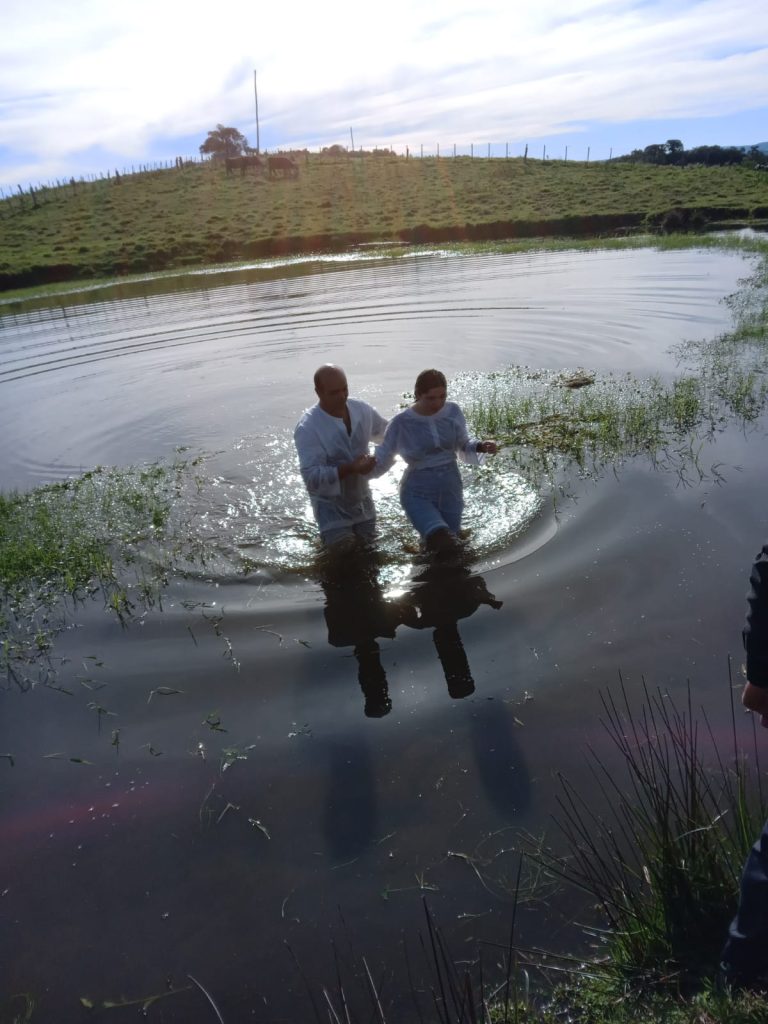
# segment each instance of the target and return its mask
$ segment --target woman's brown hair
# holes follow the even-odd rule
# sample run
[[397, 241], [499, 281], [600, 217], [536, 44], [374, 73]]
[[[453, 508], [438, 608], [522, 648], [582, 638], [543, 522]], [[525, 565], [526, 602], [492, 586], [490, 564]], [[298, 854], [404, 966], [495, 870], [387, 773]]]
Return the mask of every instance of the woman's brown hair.
[[439, 370], [433, 368], [424, 370], [417, 376], [414, 389], [414, 396], [417, 400], [423, 394], [435, 387], [443, 387], [447, 388], [446, 376]]

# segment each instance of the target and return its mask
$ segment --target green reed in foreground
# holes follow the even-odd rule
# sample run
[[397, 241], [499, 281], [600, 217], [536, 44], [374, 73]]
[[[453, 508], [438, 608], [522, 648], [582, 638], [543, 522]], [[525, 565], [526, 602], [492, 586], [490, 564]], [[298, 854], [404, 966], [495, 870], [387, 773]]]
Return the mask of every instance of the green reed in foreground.
[[[696, 720], [689, 691], [685, 706], [679, 707], [666, 692], [648, 693], [640, 707], [631, 705], [622, 682], [619, 695], [604, 694], [602, 724], [620, 761], [589, 751], [593, 782], [582, 791], [562, 777], [555, 822], [559, 835], [556, 846], [523, 836], [523, 850], [544, 872], [581, 891], [598, 919], [586, 928], [594, 953], [578, 956], [520, 946], [488, 944], [507, 971], [521, 979], [513, 1006], [503, 1004], [496, 985], [494, 998], [475, 1002], [475, 1014], [460, 1019], [549, 1024], [564, 1020], [579, 1024], [751, 1024], [768, 1019], [768, 997], [764, 994], [718, 992], [714, 982], [728, 923], [735, 911], [742, 864], [768, 812], [760, 777], [760, 740], [751, 719], [746, 753], [732, 698], [730, 728], [724, 739], [716, 736], [705, 715]], [[533, 999], [522, 984], [531, 973], [545, 976], [546, 982]], [[491, 1002], [487, 1017], [480, 1008]]]
[[[535, 851], [559, 877], [583, 890], [595, 902], [609, 931], [600, 934], [607, 958], [603, 971], [623, 979], [650, 981], [683, 990], [714, 975], [728, 923], [734, 912], [742, 864], [768, 813], [768, 806], [761, 788], [759, 746], [753, 731], [749, 759], [740, 750], [734, 710], [728, 751], [718, 743], [706, 718], [700, 724], [693, 716], [689, 693], [688, 706], [681, 710], [667, 694], [648, 695], [640, 711], [632, 709], [622, 685], [619, 701], [609, 694], [603, 698], [604, 727], [620, 757], [621, 775], [594, 751], [590, 760], [597, 789], [587, 798], [563, 778], [556, 819], [568, 850], [567, 858]], [[595, 809], [595, 791], [608, 809], [602, 814]]]
[[120, 470], [98, 468], [79, 477], [23, 493], [0, 494], [0, 668], [11, 679], [26, 687], [32, 680], [27, 671], [44, 664], [43, 678], [49, 680], [53, 675], [50, 654], [55, 637], [63, 626], [65, 604], [100, 595], [107, 610], [125, 624], [135, 615], [159, 602], [169, 572], [204, 560], [204, 552], [185, 526], [183, 493], [201, 482], [196, 470], [201, 457]]

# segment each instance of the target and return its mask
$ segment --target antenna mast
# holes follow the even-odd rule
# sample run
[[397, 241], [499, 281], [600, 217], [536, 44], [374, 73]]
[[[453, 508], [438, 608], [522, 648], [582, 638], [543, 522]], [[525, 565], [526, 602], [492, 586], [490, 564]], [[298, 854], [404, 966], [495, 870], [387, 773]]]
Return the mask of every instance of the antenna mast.
[[258, 94], [257, 83], [257, 73], [254, 68], [254, 83], [255, 105], [256, 129], [256, 149], [257, 155], [260, 151], [259, 130]]

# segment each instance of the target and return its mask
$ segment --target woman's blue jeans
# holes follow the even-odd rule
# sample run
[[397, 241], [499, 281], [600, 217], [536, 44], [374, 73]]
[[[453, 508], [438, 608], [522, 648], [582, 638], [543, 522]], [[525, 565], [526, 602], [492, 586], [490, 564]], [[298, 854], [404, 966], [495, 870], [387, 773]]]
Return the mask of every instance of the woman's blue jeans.
[[407, 472], [402, 485], [400, 495], [401, 504], [407, 516], [424, 540], [436, 530], [447, 529], [454, 535], [459, 534], [463, 509], [463, 486], [456, 461], [444, 465]]

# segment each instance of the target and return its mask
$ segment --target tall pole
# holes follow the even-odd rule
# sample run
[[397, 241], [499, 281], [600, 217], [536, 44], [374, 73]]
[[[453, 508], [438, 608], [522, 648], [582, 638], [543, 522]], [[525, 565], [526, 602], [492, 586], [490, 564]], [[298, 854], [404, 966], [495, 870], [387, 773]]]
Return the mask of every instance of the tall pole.
[[256, 149], [257, 155], [260, 151], [259, 130], [258, 94], [257, 83], [257, 73], [254, 68], [254, 82], [255, 104], [256, 128]]

